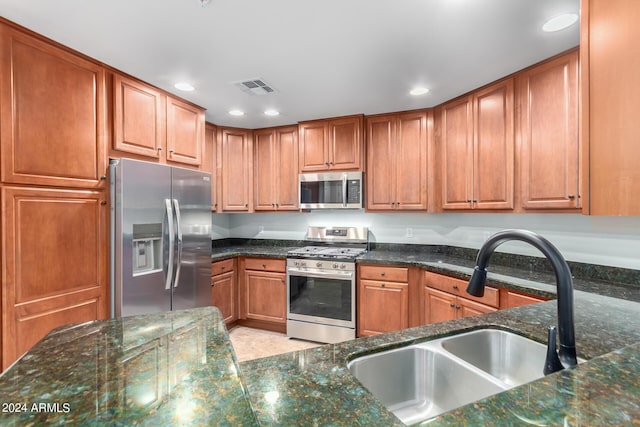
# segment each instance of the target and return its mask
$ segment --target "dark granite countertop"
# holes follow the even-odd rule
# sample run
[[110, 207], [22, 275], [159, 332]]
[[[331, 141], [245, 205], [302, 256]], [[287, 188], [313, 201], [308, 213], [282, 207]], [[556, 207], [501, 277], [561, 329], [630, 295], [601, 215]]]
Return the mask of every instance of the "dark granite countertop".
[[[578, 355], [589, 360], [572, 370], [563, 371], [463, 407], [432, 419], [432, 425], [503, 425], [526, 424], [518, 414], [530, 420], [544, 420], [549, 425], [562, 425], [565, 418], [573, 425], [625, 425], [640, 418], [640, 304], [577, 291], [575, 300], [576, 334]], [[348, 371], [347, 362], [358, 356], [440, 337], [473, 329], [486, 327], [510, 330], [541, 342], [545, 342], [547, 326], [557, 323], [555, 300], [501, 311], [481, 316], [413, 328], [395, 332], [241, 363], [240, 368], [260, 425], [276, 426], [287, 425], [314, 425], [314, 420], [321, 420], [323, 425], [357, 425], [380, 426], [403, 425], [400, 421], [367, 391]]]
[[113, 426], [146, 425], [164, 426], [173, 425], [255, 425], [256, 421], [242, 380], [238, 373], [236, 361], [220, 311], [214, 306], [71, 325], [55, 329], [0, 376], [0, 425], [60, 425], [106, 425]]

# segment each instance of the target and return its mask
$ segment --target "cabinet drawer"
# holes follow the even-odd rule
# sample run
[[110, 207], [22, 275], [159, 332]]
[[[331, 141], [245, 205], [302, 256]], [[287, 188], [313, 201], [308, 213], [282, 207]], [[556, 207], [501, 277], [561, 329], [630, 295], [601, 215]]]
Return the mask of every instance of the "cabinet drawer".
[[268, 271], [281, 272], [285, 272], [286, 268], [286, 263], [284, 259], [278, 259], [256, 258], [245, 258], [245, 270]]
[[365, 279], [380, 280], [400, 282], [408, 282], [408, 268], [402, 267], [376, 266], [361, 266], [359, 272], [359, 279]]
[[497, 308], [499, 307], [499, 289], [486, 286], [485, 288], [484, 297], [476, 297], [471, 295], [466, 292], [467, 283], [466, 281], [426, 271], [424, 277], [426, 286], [440, 290], [458, 296]]
[[211, 270], [211, 275], [214, 276], [234, 270], [234, 258], [225, 260], [212, 263]]

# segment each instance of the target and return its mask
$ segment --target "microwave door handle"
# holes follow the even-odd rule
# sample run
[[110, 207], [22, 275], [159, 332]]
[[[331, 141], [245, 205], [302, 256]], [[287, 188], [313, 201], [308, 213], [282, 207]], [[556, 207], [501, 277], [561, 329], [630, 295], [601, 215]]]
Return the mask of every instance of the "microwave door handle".
[[167, 270], [165, 278], [165, 290], [171, 289], [173, 276], [174, 247], [175, 243], [174, 224], [172, 209], [171, 200], [165, 198], [165, 206], [167, 218], [169, 244]]
[[177, 199], [173, 199], [174, 208], [176, 220], [177, 249], [177, 263], [174, 281], [174, 288], [178, 287], [181, 268], [182, 261], [183, 243], [183, 239], [181, 219], [181, 213], [179, 203]]
[[343, 196], [342, 201], [343, 199], [343, 207], [347, 208], [347, 173], [343, 174]]

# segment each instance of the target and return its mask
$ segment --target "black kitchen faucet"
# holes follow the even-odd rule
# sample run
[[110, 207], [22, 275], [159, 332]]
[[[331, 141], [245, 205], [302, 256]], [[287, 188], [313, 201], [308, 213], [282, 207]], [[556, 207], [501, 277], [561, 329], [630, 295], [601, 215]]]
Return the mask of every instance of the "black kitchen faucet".
[[549, 328], [547, 358], [544, 371], [545, 375], [565, 368], [574, 368], [577, 364], [574, 327], [573, 302], [573, 285], [571, 273], [566, 261], [555, 246], [538, 234], [525, 230], [504, 230], [493, 235], [483, 244], [478, 253], [474, 270], [466, 290], [470, 294], [476, 296], [483, 296], [487, 274], [486, 267], [490, 256], [500, 244], [513, 240], [521, 241], [529, 244], [541, 251], [550, 262], [556, 276], [558, 324], [560, 345], [559, 354], [559, 361], [555, 341], [556, 335], [554, 326]]

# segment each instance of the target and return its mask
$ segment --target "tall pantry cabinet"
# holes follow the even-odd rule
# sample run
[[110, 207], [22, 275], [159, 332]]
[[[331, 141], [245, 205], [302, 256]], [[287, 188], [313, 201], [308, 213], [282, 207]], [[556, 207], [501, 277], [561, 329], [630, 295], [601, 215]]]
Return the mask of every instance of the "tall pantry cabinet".
[[2, 310], [2, 365], [3, 370], [53, 328], [68, 323], [94, 320], [107, 317], [107, 213], [106, 176], [107, 162], [105, 146], [106, 129], [105, 72], [101, 65], [0, 20], [0, 173], [2, 252], [1, 290]]

